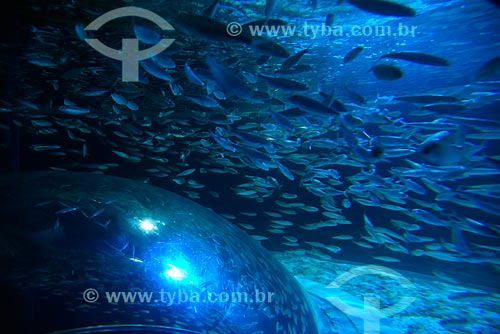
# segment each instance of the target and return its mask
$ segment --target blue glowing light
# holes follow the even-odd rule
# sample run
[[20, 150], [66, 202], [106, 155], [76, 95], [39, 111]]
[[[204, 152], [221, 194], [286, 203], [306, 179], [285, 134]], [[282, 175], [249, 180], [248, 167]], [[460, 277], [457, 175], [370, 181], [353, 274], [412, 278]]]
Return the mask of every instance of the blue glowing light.
[[187, 277], [187, 271], [181, 268], [175, 266], [169, 263], [166, 265], [170, 268], [165, 271], [165, 276], [170, 279], [177, 281], [181, 281]]
[[157, 221], [152, 220], [148, 218], [143, 218], [145, 219], [138, 219], [138, 227], [144, 232], [148, 234], [153, 232], [157, 231], [157, 226], [159, 222]]

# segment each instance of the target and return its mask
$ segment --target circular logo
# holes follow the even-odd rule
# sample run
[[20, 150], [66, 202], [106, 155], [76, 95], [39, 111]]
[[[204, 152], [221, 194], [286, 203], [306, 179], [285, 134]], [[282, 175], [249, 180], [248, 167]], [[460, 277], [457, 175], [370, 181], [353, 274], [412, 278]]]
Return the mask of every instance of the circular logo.
[[[364, 305], [364, 308], [356, 308], [344, 302], [338, 297], [329, 297], [328, 300], [339, 309], [345, 313], [351, 315], [367, 320], [377, 318], [379, 319], [388, 317], [401, 312], [409, 306], [416, 298], [407, 296], [401, 299], [398, 303], [384, 309], [380, 309], [378, 299], [372, 297], [368, 298], [365, 298], [369, 305]], [[396, 281], [404, 288], [408, 290], [413, 290], [415, 287], [410, 281], [395, 271], [385, 267], [372, 265], [355, 268], [341, 275], [334, 281], [327, 286], [327, 288], [339, 288], [345, 283], [354, 278], [359, 276], [372, 275], [384, 276], [392, 279]]]
[[238, 36], [242, 33], [243, 29], [242, 25], [236, 22], [232, 22], [228, 24], [227, 25], [226, 30], [228, 34], [229, 35], [234, 37]]
[[92, 303], [96, 302], [99, 298], [99, 294], [97, 290], [92, 288], [88, 288], [90, 289], [86, 289], [83, 293], [83, 298], [85, 302]]

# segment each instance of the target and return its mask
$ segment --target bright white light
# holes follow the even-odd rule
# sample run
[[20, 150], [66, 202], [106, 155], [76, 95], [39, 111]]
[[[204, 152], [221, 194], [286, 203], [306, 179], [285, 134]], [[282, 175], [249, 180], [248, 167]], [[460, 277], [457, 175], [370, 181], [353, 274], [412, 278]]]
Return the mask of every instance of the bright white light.
[[167, 264], [170, 268], [166, 270], [165, 274], [167, 277], [177, 281], [179, 281], [185, 278], [187, 274], [187, 272], [186, 271], [175, 266], [171, 264]]
[[150, 232], [154, 230], [156, 228], [152, 221], [148, 219], [144, 219], [139, 221], [140, 223], [140, 228], [146, 232]]

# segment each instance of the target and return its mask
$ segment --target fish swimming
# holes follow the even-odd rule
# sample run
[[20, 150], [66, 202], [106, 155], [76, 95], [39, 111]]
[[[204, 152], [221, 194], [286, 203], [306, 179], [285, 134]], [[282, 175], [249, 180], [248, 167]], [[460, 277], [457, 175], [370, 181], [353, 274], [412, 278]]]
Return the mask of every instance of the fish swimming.
[[343, 63], [346, 64], [352, 61], [356, 58], [357, 58], [360, 53], [364, 50], [364, 47], [362, 46], [357, 46], [346, 54], [343, 59]]
[[386, 16], [407, 17], [416, 16], [416, 11], [409, 7], [393, 2], [382, 0], [345, 0], [350, 4], [360, 9], [373, 13]]
[[380, 57], [383, 58], [387, 58], [404, 60], [425, 65], [436, 66], [450, 66], [451, 62], [444, 58], [428, 54], [416, 52], [395, 52], [393, 53], [386, 54]]
[[482, 65], [478, 71], [476, 75], [477, 80], [478, 79], [483, 79], [500, 74], [500, 57], [496, 57], [491, 59]]
[[206, 60], [209, 70], [217, 84], [224, 90], [229, 93], [234, 94], [240, 97], [247, 98], [251, 97], [251, 92], [244, 81], [240, 77], [233, 73], [229, 70], [223, 65], [218, 62], [215, 58], [211, 56], [207, 56]]
[[396, 80], [400, 79], [403, 75], [403, 72], [397, 67], [392, 65], [380, 64], [372, 67], [370, 70], [374, 73], [375, 77], [381, 80], [385, 80], [389, 81]]
[[280, 58], [285, 58], [289, 57], [288, 51], [278, 44], [266, 38], [259, 36], [254, 36], [251, 40], [250, 47], [257, 52], [268, 56], [272, 56]]
[[334, 109], [327, 106], [315, 100], [302, 95], [292, 95], [287, 99], [291, 102], [301, 109], [302, 109], [311, 113], [329, 117], [332, 117], [336, 115], [336, 113]]
[[437, 95], [417, 95], [413, 96], [404, 96], [394, 97], [394, 100], [396, 100], [415, 103], [419, 103], [428, 104], [444, 102], [458, 102], [459, 100], [458, 98], [453, 96]]
[[276, 9], [278, 4], [278, 0], [266, 0], [265, 7], [265, 15], [266, 19], [269, 19], [274, 13]]
[[185, 14], [180, 14], [174, 18], [173, 23], [177, 28], [194, 36], [216, 42], [233, 43], [239, 43], [250, 44], [252, 40], [252, 36], [244, 32], [236, 36], [229, 35], [227, 31], [227, 25], [223, 23], [201, 15]]
[[259, 73], [259, 77], [263, 78], [265, 80], [271, 85], [277, 88], [278, 88], [290, 91], [304, 91], [308, 90], [308, 86], [305, 84], [295, 81], [289, 79], [270, 76], [265, 74]]
[[312, 44], [308, 47], [300, 51], [286, 59], [282, 64], [280, 70], [285, 70], [289, 69], [298, 63], [299, 60], [308, 52], [312, 45]]
[[214, 0], [211, 5], [210, 5], [203, 11], [202, 16], [209, 17], [207, 18], [213, 19], [220, 5], [220, 0]]
[[334, 14], [330, 13], [328, 13], [325, 19], [325, 26], [330, 27], [334, 24], [334, 20], [335, 18]]

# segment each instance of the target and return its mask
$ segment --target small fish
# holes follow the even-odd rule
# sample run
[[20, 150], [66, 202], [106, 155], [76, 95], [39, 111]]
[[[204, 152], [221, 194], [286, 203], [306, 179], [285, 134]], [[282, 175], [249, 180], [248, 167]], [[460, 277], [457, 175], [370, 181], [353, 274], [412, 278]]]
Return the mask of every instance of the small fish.
[[239, 223], [239, 225], [247, 230], [255, 230], [255, 227], [251, 225], [243, 223]]
[[126, 105], [128, 109], [133, 110], [131, 111], [135, 111], [139, 110], [139, 108], [138, 104], [133, 101], [128, 101]]
[[113, 94], [112, 92], [111, 97], [116, 104], [121, 105], [127, 105], [128, 101], [126, 98], [121, 95], [114, 93]]
[[79, 23], [75, 24], [75, 31], [79, 39], [83, 41], [88, 38], [87, 31], [86, 33], [85, 28], [82, 23]]
[[180, 96], [184, 94], [184, 91], [181, 85], [176, 82], [172, 81], [169, 81], [169, 86], [173, 95], [178, 96]]
[[334, 24], [334, 14], [330, 13], [328, 13], [325, 20], [325, 26], [330, 27]]
[[205, 84], [195, 73], [191, 68], [189, 64], [187, 62], [185, 65], [185, 72], [186, 76], [188, 79], [188, 81], [196, 85], [202, 86], [206, 85]]
[[76, 106], [62, 106], [58, 108], [61, 112], [72, 115], [80, 115], [89, 113], [91, 111], [87, 108], [84, 108]]
[[122, 151], [113, 150], [112, 152], [119, 156], [119, 157], [124, 158], [126, 159], [130, 157], [127, 153], [121, 152]]
[[61, 146], [57, 145], [48, 145], [34, 144], [36, 145], [32, 145], [31, 148], [36, 151], [43, 151], [52, 150], [56, 150], [61, 148]]
[[53, 126], [52, 122], [51, 122], [47, 120], [39, 119], [34, 119], [30, 121], [33, 126], [44, 127], [48, 127]]
[[400, 262], [400, 260], [393, 257], [385, 256], [373, 256], [373, 258], [381, 261], [394, 263], [395, 262]]
[[354, 237], [351, 235], [339, 235], [331, 237], [334, 239], [341, 240], [352, 240]]
[[404, 213], [408, 214], [413, 217], [418, 221], [420, 221], [430, 225], [438, 226], [442, 226], [446, 227], [450, 226], [450, 222], [444, 219], [441, 219], [437, 217], [429, 212], [425, 210], [416, 208], [418, 209], [412, 209], [411, 212], [406, 212]]
[[169, 82], [174, 80], [172, 76], [161, 66], [156, 63], [151, 59], [147, 59], [140, 62], [141, 67], [148, 73], [155, 77]]
[[176, 175], [176, 177], [181, 177], [189, 175], [196, 171], [196, 168], [191, 168], [179, 173], [179, 174]]
[[161, 38], [160, 34], [149, 28], [145, 27], [141, 25], [134, 25], [133, 29], [134, 29], [135, 36], [142, 42], [146, 44], [156, 44], [160, 42]]
[[284, 61], [281, 66], [281, 70], [285, 70], [289, 69], [298, 63], [298, 62], [309, 50], [312, 46], [314, 44], [312, 44], [305, 49], [304, 49], [291, 56]]
[[74, 211], [78, 210], [78, 207], [69, 207], [62, 209], [58, 210], [55, 214], [64, 214]]
[[391, 65], [381, 64], [373, 66], [370, 70], [374, 73], [375, 77], [381, 80], [391, 81], [400, 79], [403, 75], [403, 73], [398, 67]]
[[105, 208], [101, 208], [103, 209], [100, 209], [95, 212], [90, 216], [89, 215], [88, 219], [91, 220], [101, 214], [105, 211]]
[[89, 89], [81, 91], [79, 93], [84, 96], [88, 96], [92, 97], [99, 96], [103, 95], [108, 92], [106, 89], [102, 89], [94, 88], [93, 89]]
[[26, 60], [30, 63], [37, 66], [49, 68], [56, 68], [57, 66], [57, 64], [55, 62], [48, 58], [43, 56], [35, 55], [30, 55], [32, 56], [28, 56]]
[[291, 173], [289, 169], [278, 161], [276, 160], [274, 160], [274, 162], [278, 167], [278, 168], [283, 175], [288, 179], [292, 181], [295, 179], [294, 175]]
[[236, 192], [238, 195], [243, 196], [249, 196], [257, 194], [257, 191], [253, 190], [242, 190], [244, 191], [240, 191]]
[[343, 63], [346, 64], [352, 61], [356, 58], [357, 58], [360, 53], [364, 50], [364, 47], [362, 46], [357, 46], [346, 54], [343, 59]]
[[175, 62], [171, 58], [167, 56], [162, 54], [160, 54], [153, 56], [151, 59], [158, 65], [164, 68], [165, 69], [174, 69], [176, 66]]
[[218, 107], [219, 105], [218, 101], [208, 96], [202, 95], [188, 95], [190, 96], [186, 96], [186, 98], [195, 103], [199, 105], [204, 107], [211, 108]]

